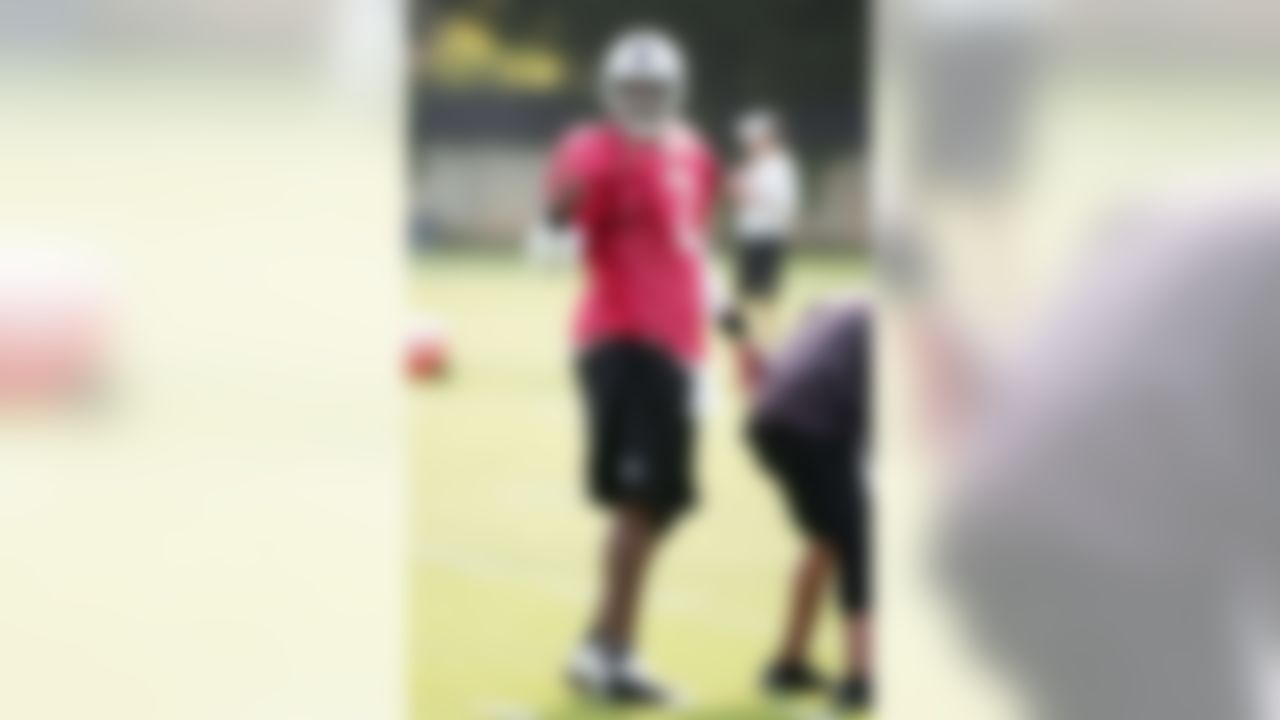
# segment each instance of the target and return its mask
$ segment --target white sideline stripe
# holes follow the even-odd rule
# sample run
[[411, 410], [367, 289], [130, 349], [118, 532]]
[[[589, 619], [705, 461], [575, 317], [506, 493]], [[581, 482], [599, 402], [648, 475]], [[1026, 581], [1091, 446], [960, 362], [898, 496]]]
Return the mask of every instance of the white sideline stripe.
[[[438, 566], [490, 584], [520, 588], [522, 592], [533, 594], [543, 598], [585, 609], [591, 604], [592, 590], [582, 583], [561, 582], [475, 554], [419, 545], [416, 555], [418, 562]], [[760, 640], [767, 640], [766, 619], [755, 621], [725, 612], [723, 608], [713, 607], [703, 594], [660, 587], [654, 589], [654, 604], [668, 612], [728, 634]]]

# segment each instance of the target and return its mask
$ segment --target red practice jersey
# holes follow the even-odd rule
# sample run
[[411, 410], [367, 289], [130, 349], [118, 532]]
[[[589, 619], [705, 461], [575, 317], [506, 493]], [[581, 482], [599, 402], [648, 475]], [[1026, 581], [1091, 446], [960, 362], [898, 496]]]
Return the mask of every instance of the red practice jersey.
[[553, 197], [571, 189], [578, 193], [573, 220], [583, 240], [586, 287], [578, 309], [574, 335], [579, 348], [617, 339], [637, 340], [653, 344], [689, 366], [700, 362], [705, 351], [707, 278], [704, 258], [716, 194], [717, 174], [714, 155], [703, 140], [689, 129], [673, 130], [660, 139], [637, 140], [607, 122], [577, 127], [568, 133], [554, 153], [548, 183]]

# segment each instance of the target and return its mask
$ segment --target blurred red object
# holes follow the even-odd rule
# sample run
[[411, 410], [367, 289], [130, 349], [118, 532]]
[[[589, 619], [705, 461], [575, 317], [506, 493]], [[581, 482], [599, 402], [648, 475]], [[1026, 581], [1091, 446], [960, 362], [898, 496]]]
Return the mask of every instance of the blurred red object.
[[101, 269], [86, 256], [43, 246], [0, 247], [0, 407], [37, 405], [80, 397], [101, 379], [106, 357], [106, 294]]
[[426, 381], [439, 379], [446, 375], [450, 366], [450, 357], [448, 335], [442, 324], [432, 317], [420, 316], [413, 321], [406, 336], [404, 351], [405, 370], [409, 378], [416, 381]]

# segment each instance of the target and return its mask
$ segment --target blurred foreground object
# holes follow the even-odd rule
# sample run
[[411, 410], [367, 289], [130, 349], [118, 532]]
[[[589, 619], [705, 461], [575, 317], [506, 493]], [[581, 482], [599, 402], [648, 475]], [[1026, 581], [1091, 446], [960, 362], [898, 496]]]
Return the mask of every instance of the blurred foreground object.
[[418, 316], [412, 322], [406, 336], [404, 350], [405, 371], [411, 380], [422, 382], [441, 379], [448, 373], [451, 363], [449, 337], [444, 325], [436, 318], [429, 316]]
[[1280, 552], [1280, 445], [1274, 438], [1280, 423], [1280, 315], [1280, 184], [1199, 192], [1148, 203], [1118, 219], [1105, 234], [1107, 240], [1000, 374], [977, 410], [960, 477], [946, 504], [942, 549], [965, 616], [996, 663], [1018, 681], [1037, 719], [1192, 720], [1262, 717], [1264, 659], [1276, 646], [1268, 631], [1277, 620], [1280, 576], [1275, 559]]
[[31, 409], [74, 401], [99, 384], [105, 371], [107, 348], [107, 292], [102, 268], [89, 256], [48, 244], [0, 244], [0, 410]]

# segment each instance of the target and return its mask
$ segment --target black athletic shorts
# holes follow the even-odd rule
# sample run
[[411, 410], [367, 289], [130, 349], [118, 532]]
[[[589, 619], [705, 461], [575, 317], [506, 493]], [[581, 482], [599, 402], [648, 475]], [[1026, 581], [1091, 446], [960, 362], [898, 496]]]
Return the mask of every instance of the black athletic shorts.
[[630, 503], [649, 509], [662, 521], [666, 523], [696, 505], [696, 490], [693, 476], [695, 431], [691, 413], [693, 385], [689, 372], [667, 353], [651, 345], [632, 341], [609, 341], [586, 350], [579, 358], [578, 371], [585, 404], [587, 427], [587, 474], [590, 497], [605, 508]]
[[782, 238], [772, 237], [763, 237], [754, 239], [743, 239], [739, 242], [737, 277], [737, 289], [740, 297], [748, 299], [771, 300], [777, 293], [780, 286], [786, 248]]
[[841, 602], [847, 611], [863, 611], [869, 608], [871, 599], [870, 518], [852, 445], [848, 442], [818, 438], [775, 423], [756, 420], [749, 429], [750, 440], [759, 460], [778, 485], [787, 503], [793, 520], [800, 532], [809, 539], [825, 543], [835, 552], [839, 566]]

